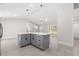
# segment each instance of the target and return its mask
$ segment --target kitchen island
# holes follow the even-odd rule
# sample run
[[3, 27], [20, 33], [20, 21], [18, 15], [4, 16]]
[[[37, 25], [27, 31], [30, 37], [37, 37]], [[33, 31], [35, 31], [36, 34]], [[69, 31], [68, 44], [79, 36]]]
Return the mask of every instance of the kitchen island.
[[34, 32], [28, 32], [26, 33], [19, 33], [18, 36], [18, 45], [19, 47], [23, 47], [28, 45], [32, 45], [40, 49], [44, 50], [50, 47], [49, 46], [50, 33], [46, 33]]

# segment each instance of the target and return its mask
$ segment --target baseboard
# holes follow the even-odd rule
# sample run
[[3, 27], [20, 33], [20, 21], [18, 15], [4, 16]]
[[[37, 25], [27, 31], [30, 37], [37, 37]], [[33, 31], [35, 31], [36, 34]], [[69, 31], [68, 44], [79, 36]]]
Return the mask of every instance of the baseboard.
[[73, 38], [78, 40], [79, 40], [79, 38]]
[[59, 41], [59, 44], [61, 44], [66, 46], [73, 47], [73, 46], [74, 45], [63, 42]]
[[2, 40], [9, 39], [18, 39], [14, 37], [15, 38], [2, 38]]

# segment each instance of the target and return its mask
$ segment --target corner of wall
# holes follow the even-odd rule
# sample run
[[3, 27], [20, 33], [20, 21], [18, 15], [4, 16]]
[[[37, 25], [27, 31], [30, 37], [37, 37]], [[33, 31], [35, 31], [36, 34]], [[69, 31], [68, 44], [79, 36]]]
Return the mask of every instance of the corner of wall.
[[60, 41], [59, 40], [59, 44], [65, 45], [66, 46], [73, 47], [73, 44], [67, 43]]

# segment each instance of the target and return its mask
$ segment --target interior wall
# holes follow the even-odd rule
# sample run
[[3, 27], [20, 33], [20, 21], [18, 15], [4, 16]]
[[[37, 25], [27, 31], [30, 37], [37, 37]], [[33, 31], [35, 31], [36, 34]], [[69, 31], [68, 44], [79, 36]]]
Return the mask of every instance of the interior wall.
[[58, 23], [57, 22], [58, 30], [57, 28], [58, 31], [58, 39], [60, 43], [65, 45], [72, 46], [73, 46], [73, 40], [72, 27], [72, 23], [73, 9], [73, 4], [71, 3], [66, 3], [62, 4], [58, 4], [57, 6], [58, 6], [57, 10], [58, 16], [58, 21], [57, 19]]
[[[63, 4], [57, 4], [56, 6], [48, 7], [48, 9], [44, 9], [40, 11], [38, 11], [34, 14], [33, 14], [32, 18], [33, 16], [34, 18], [35, 19], [31, 18], [31, 21], [33, 21], [41, 26], [42, 26], [42, 30], [40, 31], [44, 32], [42, 31], [47, 32], [47, 27], [45, 26], [52, 25], [57, 25], [58, 29], [57, 28], [58, 35], [58, 39], [60, 43], [70, 46], [73, 46], [73, 42], [72, 31], [72, 18], [73, 8], [73, 4], [71, 3], [63, 3], [65, 4], [61, 3]], [[3, 30], [4, 28], [3, 37], [4, 38], [16, 38], [17, 34], [18, 33], [22, 32], [21, 33], [28, 31], [37, 31], [34, 27], [30, 25], [30, 26], [25, 25], [28, 24], [26, 23], [28, 22], [23, 19], [16, 19], [18, 20], [14, 19], [4, 19], [6, 20], [2, 20]], [[44, 26], [40, 25], [40, 20], [39, 20], [41, 16], [43, 16], [48, 19], [47, 23], [48, 24]], [[29, 26], [31, 30], [28, 30], [28, 28]]]
[[74, 30], [73, 34], [75, 39], [79, 39], [79, 24], [73, 24], [73, 32]]
[[73, 13], [74, 11], [73, 16], [73, 35], [75, 39], [79, 39], [79, 8], [78, 8], [74, 9]]
[[48, 25], [40, 25], [39, 30], [39, 32], [48, 33]]
[[[40, 28], [39, 27], [40, 30], [38, 31], [43, 32], [48, 32], [48, 26], [51, 25], [57, 26], [57, 15], [56, 8], [55, 4], [49, 4], [47, 7], [43, 8], [40, 9], [40, 11], [36, 11], [31, 17], [35, 18], [34, 19], [33, 21], [37, 23], [38, 23]], [[46, 21], [44, 20], [47, 19]], [[41, 20], [42, 18], [42, 22]]]
[[[2, 21], [3, 31], [3, 38], [2, 36], [3, 39], [8, 38], [16, 38], [18, 33], [24, 33], [30, 31], [30, 32], [35, 31], [36, 31], [38, 30], [34, 27], [32, 26], [34, 25], [26, 21], [26, 19], [5, 19], [3, 20], [2, 18], [1, 23]], [[28, 24], [29, 24], [29, 25], [28, 26]], [[29, 27], [29, 28], [28, 29], [28, 27]]]
[[[8, 18], [8, 19], [4, 19], [4, 20], [2, 20], [3, 28], [4, 28], [3, 38], [13, 38], [17, 36], [17, 33], [20, 33], [20, 32], [26, 32], [27, 31], [29, 32], [30, 31], [30, 32], [38, 32], [39, 30], [40, 32], [48, 32], [48, 25], [57, 25], [57, 13], [56, 13], [56, 8], [54, 4], [50, 4], [48, 7], [45, 7], [45, 8], [40, 8], [41, 9], [32, 14], [29, 18], [29, 19], [31, 22], [38, 24], [40, 26], [40, 30], [36, 29], [37, 27], [30, 23], [29, 22], [27, 23], [27, 18], [25, 22], [25, 19], [15, 19], [15, 18], [14, 19], [10, 19]], [[43, 17], [43, 19], [47, 19], [47, 21], [44, 21], [44, 23], [41, 25], [41, 21], [40, 20], [41, 17]], [[30, 29], [29, 29], [30, 26]], [[26, 24], [27, 23], [27, 24]]]

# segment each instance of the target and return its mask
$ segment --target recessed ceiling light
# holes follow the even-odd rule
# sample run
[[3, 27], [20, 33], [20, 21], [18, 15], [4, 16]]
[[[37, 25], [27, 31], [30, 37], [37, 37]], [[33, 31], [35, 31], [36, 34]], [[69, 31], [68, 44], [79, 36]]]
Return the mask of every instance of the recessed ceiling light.
[[29, 11], [29, 9], [26, 9], [26, 11]]
[[34, 6], [34, 4], [30, 4], [29, 6], [33, 8]]
[[18, 15], [14, 14], [13, 16], [16, 17]]

